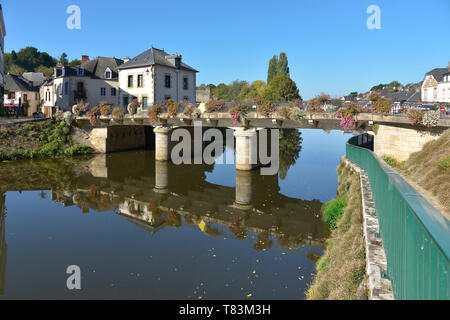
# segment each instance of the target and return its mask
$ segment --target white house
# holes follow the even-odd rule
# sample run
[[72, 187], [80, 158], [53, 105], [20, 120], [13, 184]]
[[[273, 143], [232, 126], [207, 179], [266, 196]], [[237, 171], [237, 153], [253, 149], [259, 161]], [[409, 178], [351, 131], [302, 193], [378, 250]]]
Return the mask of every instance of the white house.
[[105, 101], [110, 105], [117, 106], [119, 102], [118, 97], [119, 85], [117, 67], [123, 63], [123, 60], [115, 58], [99, 57], [89, 61], [89, 56], [82, 56], [82, 64], [76, 67], [63, 66], [59, 64], [55, 67], [53, 77], [44, 83], [41, 89], [41, 94], [44, 101], [44, 109], [48, 110], [49, 108], [58, 107], [65, 111], [70, 111], [73, 105], [81, 101], [87, 102], [92, 106], [98, 105], [100, 102]]
[[[1, 4], [0, 5], [0, 97], [3, 97], [4, 93], [4, 78], [5, 74], [4, 73], [4, 37], [6, 36], [6, 32], [4, 19], [3, 12]], [[0, 98], [0, 107], [4, 106], [3, 105], [3, 100], [4, 99]]]
[[4, 78], [4, 84], [5, 88], [4, 95], [4, 107], [12, 110], [16, 113], [20, 113], [21, 107], [24, 107], [24, 114], [27, 116], [32, 116], [33, 113], [40, 111], [39, 108], [40, 97], [39, 92], [39, 87], [33, 85], [33, 82], [28, 80], [20, 75], [8, 74]]
[[171, 55], [161, 50], [153, 47], [130, 60], [126, 59], [124, 64], [118, 67], [119, 75], [119, 93], [120, 105], [125, 108], [131, 102], [135, 99], [139, 102], [141, 102], [144, 109], [148, 106], [155, 104], [162, 104], [169, 98], [179, 102], [187, 101], [192, 103], [196, 103], [196, 73], [199, 72], [182, 61], [182, 56], [178, 54]]
[[434, 69], [426, 74], [422, 86], [421, 92], [422, 102], [450, 102], [450, 61], [447, 68], [438, 68]]

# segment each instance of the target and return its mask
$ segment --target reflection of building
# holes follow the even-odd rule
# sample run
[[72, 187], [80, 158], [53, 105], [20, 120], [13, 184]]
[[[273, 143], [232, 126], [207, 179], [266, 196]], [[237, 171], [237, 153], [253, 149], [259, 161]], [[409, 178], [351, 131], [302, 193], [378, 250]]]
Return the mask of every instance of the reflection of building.
[[3, 12], [1, 4], [0, 5], [0, 107], [3, 107], [4, 84], [4, 38], [6, 34]]
[[131, 102], [135, 99], [142, 104], [144, 108], [151, 105], [164, 103], [166, 99], [172, 99], [178, 102], [188, 101], [192, 103], [196, 102], [196, 70], [182, 62], [182, 56], [178, 54], [170, 55], [162, 50], [153, 47], [130, 60], [129, 60], [119, 67], [120, 97], [120, 105], [125, 108]]
[[5, 236], [5, 219], [6, 214], [5, 193], [1, 191], [0, 196], [0, 295], [4, 293], [6, 270], [7, 247]]

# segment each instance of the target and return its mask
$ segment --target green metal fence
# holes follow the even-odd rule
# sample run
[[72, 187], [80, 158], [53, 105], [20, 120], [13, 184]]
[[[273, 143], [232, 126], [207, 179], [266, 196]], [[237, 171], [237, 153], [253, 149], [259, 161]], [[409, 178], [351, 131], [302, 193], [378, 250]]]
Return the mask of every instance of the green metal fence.
[[371, 138], [365, 134], [351, 138], [346, 144], [346, 155], [348, 159], [365, 170], [369, 178], [380, 226], [380, 231], [386, 253], [388, 265], [387, 275], [391, 279], [396, 299], [433, 299], [449, 300], [450, 281], [449, 270], [450, 244], [450, 222], [399, 175], [383, 162], [378, 160], [372, 151], [362, 146]]

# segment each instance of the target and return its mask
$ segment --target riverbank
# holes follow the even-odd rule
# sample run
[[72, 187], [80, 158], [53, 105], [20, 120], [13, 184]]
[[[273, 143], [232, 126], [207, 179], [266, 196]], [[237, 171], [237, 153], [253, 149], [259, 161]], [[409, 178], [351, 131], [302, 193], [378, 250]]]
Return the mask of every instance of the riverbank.
[[448, 190], [450, 190], [450, 130], [446, 130], [437, 140], [428, 142], [421, 151], [412, 154], [406, 161], [399, 163], [389, 157], [383, 157], [383, 160], [395, 170], [410, 184], [417, 190], [437, 209], [450, 221], [450, 194]]
[[91, 153], [94, 151], [89, 147], [73, 143], [71, 136], [72, 128], [63, 121], [49, 120], [36, 122], [10, 124], [0, 126], [0, 161], [16, 160], [51, 157], [58, 157], [79, 155]]
[[367, 293], [364, 286], [366, 265], [363, 224], [361, 186], [359, 173], [353, 171], [342, 161], [337, 168], [339, 183], [337, 193], [338, 198], [323, 206], [323, 216], [333, 230], [328, 242], [327, 250], [317, 263], [317, 274], [312, 284], [308, 289], [307, 296], [309, 300], [367, 300]]

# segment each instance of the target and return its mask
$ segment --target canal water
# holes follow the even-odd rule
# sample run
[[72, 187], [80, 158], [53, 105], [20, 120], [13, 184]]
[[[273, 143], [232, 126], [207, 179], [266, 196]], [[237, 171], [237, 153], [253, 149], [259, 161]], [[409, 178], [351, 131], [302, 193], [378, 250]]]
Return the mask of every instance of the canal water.
[[[305, 299], [305, 293], [315, 274], [315, 262], [323, 253], [329, 230], [320, 217], [321, 204], [335, 197], [337, 186], [336, 168], [345, 152], [345, 143], [350, 136], [339, 131], [305, 130], [285, 130], [280, 141], [280, 172], [274, 176], [261, 176], [258, 171], [237, 173], [233, 165], [176, 165], [154, 161], [154, 151], [145, 150], [58, 160], [35, 160], [0, 164], [0, 299], [292, 299]], [[81, 271], [81, 290], [68, 290], [68, 266], [78, 266]], [[234, 151], [224, 148], [224, 153]]]

